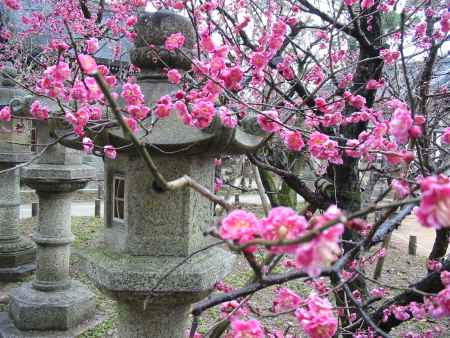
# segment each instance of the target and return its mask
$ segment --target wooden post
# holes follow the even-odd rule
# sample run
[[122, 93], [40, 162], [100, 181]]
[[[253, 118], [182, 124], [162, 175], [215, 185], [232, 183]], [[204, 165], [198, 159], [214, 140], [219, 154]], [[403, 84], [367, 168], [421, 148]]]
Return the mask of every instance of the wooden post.
[[103, 185], [102, 181], [97, 181], [98, 186], [97, 187], [97, 199], [102, 199], [103, 197]]
[[30, 151], [32, 152], [36, 152], [37, 150], [36, 143], [37, 145], [37, 135], [36, 128], [32, 128], [31, 131], [31, 146]]
[[264, 211], [265, 215], [267, 216], [270, 210], [270, 200], [269, 202], [267, 195], [266, 197], [265, 191], [260, 175], [258, 167], [257, 167], [252, 164], [250, 164], [253, 172], [258, 191]]
[[234, 196], [234, 204], [236, 205], [240, 205], [240, 194], [238, 193], [237, 192]]
[[39, 213], [39, 203], [37, 202], [32, 202], [31, 207], [31, 211], [32, 217], [37, 217]]
[[[384, 258], [386, 257], [382, 256], [384, 257], [379, 257], [376, 265], [373, 277], [376, 280], [380, 278], [382, 271], [384, 263]], [[391, 234], [393, 233], [389, 233], [383, 242], [383, 246], [381, 246], [385, 249], [385, 253], [387, 251], [391, 238]]]
[[408, 251], [409, 255], [411, 255], [416, 256], [417, 248], [417, 236], [411, 236], [413, 235], [409, 236], [409, 242]]
[[94, 213], [95, 211], [95, 217], [100, 218], [101, 216], [101, 200], [97, 198], [96, 200], [95, 198], [95, 208]]

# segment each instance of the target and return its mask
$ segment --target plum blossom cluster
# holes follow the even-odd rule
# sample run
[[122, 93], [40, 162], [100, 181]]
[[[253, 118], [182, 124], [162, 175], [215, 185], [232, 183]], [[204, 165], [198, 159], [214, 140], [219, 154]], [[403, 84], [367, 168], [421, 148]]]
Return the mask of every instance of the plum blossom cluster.
[[315, 157], [320, 160], [327, 160], [331, 163], [338, 164], [342, 164], [342, 159], [341, 154], [338, 147], [338, 143], [335, 141], [330, 139], [328, 135], [318, 132], [313, 132], [310, 136], [308, 143], [308, 149], [311, 154]]
[[407, 108], [405, 103], [398, 100], [391, 100], [388, 104], [394, 111], [391, 120], [389, 124], [389, 133], [394, 137], [396, 142], [401, 145], [406, 144], [410, 138], [416, 139], [421, 136], [422, 132], [420, 125], [422, 125], [425, 121], [421, 115], [419, 115], [414, 119], [412, 118], [411, 113]]
[[54, 65], [49, 67], [44, 71], [43, 76], [36, 84], [36, 90], [40, 93], [47, 95], [54, 98], [63, 96], [68, 94], [66, 90], [65, 91], [64, 81], [69, 80], [71, 75], [71, 70], [68, 64], [62, 61]]
[[[276, 313], [289, 313], [297, 319], [299, 325], [308, 336], [312, 338], [331, 338], [336, 333], [338, 324], [334, 309], [331, 303], [314, 292], [306, 299], [302, 299], [297, 293], [287, 287], [282, 287], [277, 290], [273, 303], [272, 311]], [[259, 321], [253, 318], [249, 319], [249, 312], [245, 304], [235, 301], [232, 301], [221, 304], [221, 316], [230, 318], [231, 322], [230, 333], [225, 337], [232, 338], [260, 338], [264, 337], [275, 338], [282, 338], [295, 337], [290, 335], [285, 336], [283, 333], [277, 330], [274, 332], [265, 329]]]
[[[222, 221], [219, 233], [223, 239], [230, 240], [237, 244], [245, 244], [255, 239], [260, 239], [274, 243], [267, 249], [274, 254], [284, 253], [295, 257], [295, 267], [303, 270], [312, 276], [318, 276], [323, 268], [336, 259], [340, 253], [339, 241], [344, 229], [344, 225], [336, 221], [343, 215], [337, 207], [332, 206], [322, 214], [314, 217], [309, 221], [303, 216], [299, 215], [292, 209], [285, 207], [273, 208], [265, 218], [259, 219], [252, 213], [242, 210], [236, 210], [227, 215]], [[337, 223], [320, 231], [315, 238], [308, 242], [299, 244], [294, 241], [299, 239], [309, 231], [315, 229], [321, 229], [325, 225], [333, 222]], [[255, 246], [249, 246], [246, 250], [255, 251]], [[292, 240], [293, 244], [282, 244]]]
[[423, 226], [438, 229], [450, 227], [450, 178], [442, 174], [438, 176], [429, 176], [425, 178], [424, 177], [420, 183], [421, 197], [420, 205], [416, 210], [416, 216]]
[[[413, 318], [420, 321], [426, 319], [427, 317], [437, 319], [450, 316], [450, 272], [444, 271], [440, 273], [441, 282], [446, 287], [434, 296], [429, 296], [425, 297], [424, 302], [420, 303], [413, 301], [404, 305], [396, 305], [394, 304], [385, 309], [384, 308], [382, 321], [384, 322], [388, 321], [390, 317], [394, 317], [396, 320], [405, 321]], [[418, 334], [413, 332], [409, 332], [404, 336], [416, 338], [423, 337], [436, 337], [441, 336], [442, 332], [441, 328], [437, 326], [429, 330], [422, 334]]]
[[[86, 76], [82, 79], [77, 78], [71, 81], [72, 71], [67, 63], [60, 61], [57, 64], [47, 67], [43, 73], [41, 78], [36, 82], [36, 92], [67, 104], [75, 103], [79, 108], [73, 111], [68, 109], [64, 111], [66, 120], [72, 125], [75, 133], [82, 137], [84, 134], [84, 130], [89, 121], [93, 121], [100, 120], [103, 115], [102, 108], [104, 96], [95, 79], [90, 76]], [[112, 89], [117, 85], [117, 80], [115, 76], [110, 74], [108, 67], [101, 65], [97, 65], [94, 59], [88, 55], [80, 54], [79, 58], [82, 69], [87, 73], [99, 72], [103, 75], [105, 80]], [[50, 109], [40, 100], [35, 100], [31, 106], [31, 114], [38, 119], [45, 120], [49, 118]]]
[[[129, 116], [124, 118], [130, 128], [133, 132], [137, 132], [138, 127], [136, 122], [144, 119], [148, 117], [150, 110], [145, 104], [144, 100], [144, 96], [138, 83], [128, 82], [123, 85], [121, 95], [126, 105], [125, 109]], [[163, 117], [161, 113], [161, 117]]]
[[327, 299], [321, 298], [316, 294], [312, 294], [306, 301], [307, 305], [305, 308], [301, 307], [295, 311], [295, 315], [303, 329], [307, 333], [309, 337], [316, 338], [322, 338], [333, 337], [337, 330], [338, 321], [333, 312], [333, 307]]

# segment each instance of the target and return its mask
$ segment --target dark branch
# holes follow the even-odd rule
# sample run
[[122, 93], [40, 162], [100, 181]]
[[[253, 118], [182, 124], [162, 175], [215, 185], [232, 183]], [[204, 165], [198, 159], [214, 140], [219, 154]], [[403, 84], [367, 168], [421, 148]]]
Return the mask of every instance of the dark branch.
[[[393, 305], [402, 306], [407, 305], [412, 302], [423, 303], [424, 301], [424, 295], [413, 290], [421, 291], [427, 293], [435, 294], [444, 289], [444, 286], [441, 281], [440, 272], [435, 271], [429, 274], [424, 278], [409, 288], [412, 290], [405, 291], [384, 304], [374, 313], [371, 316], [375, 323], [384, 331], [388, 332], [395, 327], [405, 322], [396, 319], [394, 315], [390, 315], [387, 321], [383, 323], [383, 311]], [[445, 260], [443, 263], [443, 267], [441, 271], [450, 271], [450, 260]]]
[[273, 172], [281, 177], [288, 186], [303, 197], [307, 202], [316, 207], [324, 210], [327, 209], [330, 204], [328, 202], [323, 196], [313, 191], [296, 175], [288, 171], [283, 170], [270, 165], [261, 161], [255, 156], [251, 154], [247, 154], [247, 156], [252, 163], [260, 168], [268, 170]]

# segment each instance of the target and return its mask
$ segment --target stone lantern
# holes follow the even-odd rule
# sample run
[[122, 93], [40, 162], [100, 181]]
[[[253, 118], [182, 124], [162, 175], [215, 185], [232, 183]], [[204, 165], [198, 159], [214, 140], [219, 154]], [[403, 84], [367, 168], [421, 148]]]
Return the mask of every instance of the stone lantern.
[[[31, 237], [37, 246], [37, 267], [35, 277], [32, 282], [26, 283], [11, 291], [9, 314], [16, 328], [23, 331], [36, 330], [42, 331], [59, 330], [72, 330], [95, 315], [95, 295], [88, 288], [78, 281], [71, 279], [69, 275], [70, 253], [70, 243], [75, 239], [70, 229], [71, 219], [71, 204], [73, 192], [84, 187], [95, 175], [95, 169], [82, 164], [80, 151], [67, 148], [59, 144], [53, 144], [36, 161], [22, 169], [21, 174], [24, 183], [36, 190], [39, 200], [39, 221]], [[48, 121], [36, 121], [37, 145], [45, 145], [54, 142]], [[14, 336], [14, 328], [9, 326], [0, 329], [0, 337], [7, 337]], [[51, 102], [44, 102], [50, 109], [54, 108]], [[37, 146], [39, 152], [41, 147]]]
[[[10, 281], [19, 279], [35, 270], [35, 247], [32, 242], [20, 236], [18, 226], [20, 215], [20, 179], [18, 170], [11, 170], [0, 174], [0, 281]], [[30, 142], [29, 133], [23, 120], [15, 118], [8, 122], [0, 122], [0, 171], [13, 168], [18, 164], [26, 162], [32, 158], [32, 154], [28, 145]], [[13, 68], [5, 67], [3, 71], [5, 75], [0, 76], [0, 109], [10, 104], [10, 101], [16, 97], [25, 96], [24, 92], [16, 87], [13, 80], [16, 74]]]
[[[81, 251], [84, 269], [97, 286], [118, 300], [118, 336], [122, 338], [140, 338], [144, 337], [177, 338], [183, 337], [187, 326], [191, 304], [207, 296], [216, 282], [222, 279], [232, 269], [233, 255], [219, 247], [196, 252], [210, 243], [202, 233], [213, 223], [213, 203], [188, 188], [161, 193], [152, 188], [154, 179], [135, 150], [128, 148], [126, 152], [119, 152], [115, 160], [105, 159], [105, 237], [104, 246]], [[256, 148], [261, 141], [260, 137], [249, 135], [240, 129], [231, 130], [221, 126], [217, 120], [208, 130], [201, 130], [184, 125], [174, 113], [169, 118], [158, 121], [157, 126], [143, 140], [162, 174], [170, 180], [186, 174], [213, 191], [214, 171], [213, 158], [224, 153], [239, 154]], [[188, 19], [168, 11], [162, 10], [152, 14], [146, 13], [140, 15], [136, 28], [138, 35], [134, 49], [130, 53], [131, 61], [142, 70], [137, 78], [149, 106], [162, 96], [176, 92], [180, 88], [168, 82], [164, 67], [186, 70], [190, 68], [190, 61], [177, 52], [169, 52], [164, 49], [164, 41], [170, 34], [180, 32], [186, 37], [183, 53], [190, 54], [194, 44], [194, 31]], [[96, 140], [106, 139], [117, 148], [129, 142], [119, 129], [114, 129]], [[156, 51], [165, 64], [153, 56]]]

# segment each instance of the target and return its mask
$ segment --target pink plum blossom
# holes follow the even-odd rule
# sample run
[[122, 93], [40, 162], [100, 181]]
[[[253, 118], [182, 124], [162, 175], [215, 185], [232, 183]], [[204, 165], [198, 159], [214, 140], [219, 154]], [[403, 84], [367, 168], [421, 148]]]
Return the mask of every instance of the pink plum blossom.
[[361, 3], [361, 7], [364, 9], [368, 9], [374, 5], [375, 1], [373, 0], [362, 0]]
[[407, 306], [397, 306], [393, 305], [395, 306], [391, 306], [391, 309], [392, 313], [397, 320], [404, 321], [410, 319], [411, 317], [410, 313], [407, 311], [409, 310]]
[[[287, 207], [277, 207], [271, 209], [267, 217], [261, 219], [258, 224], [259, 232], [263, 239], [275, 241], [286, 239], [296, 239], [305, 231], [308, 226], [308, 223], [304, 217], [299, 215], [293, 210]], [[270, 248], [270, 251], [277, 253], [295, 253], [296, 245], [290, 246], [279, 246]]]
[[129, 28], [130, 27], [134, 26], [137, 22], [138, 21], [136, 16], [134, 15], [130, 16], [126, 19], [126, 24]]
[[289, 56], [284, 57], [283, 61], [282, 62], [277, 64], [277, 69], [282, 75], [285, 79], [289, 81], [294, 79], [295, 78], [295, 74], [293, 69], [291, 66], [293, 62], [294, 61], [292, 57], [288, 55]]
[[279, 117], [278, 112], [274, 110], [269, 110], [271, 111], [265, 111], [260, 114], [257, 116], [257, 120], [258, 124], [262, 130], [267, 132], [272, 133], [279, 131], [281, 129]]
[[211, 124], [214, 117], [216, 113], [216, 110], [213, 103], [209, 101], [205, 100], [201, 100], [193, 104], [191, 113], [192, 117], [192, 126], [202, 129], [207, 127]]
[[214, 286], [215, 289], [220, 292], [230, 292], [234, 290], [231, 286], [222, 281], [218, 281]]
[[422, 194], [420, 204], [416, 211], [416, 215], [418, 219], [424, 226], [438, 229], [450, 227], [450, 179], [444, 175], [440, 175], [438, 176], [430, 176], [425, 178], [421, 181], [420, 188]]
[[210, 65], [210, 71], [214, 73], [218, 73], [224, 69], [226, 65], [224, 57], [219, 57], [215, 56], [217, 57], [213, 57], [209, 65]]
[[366, 102], [366, 98], [360, 95], [352, 95], [349, 99], [349, 103], [354, 107], [358, 109], [362, 109], [365, 106]]
[[[239, 320], [239, 318], [248, 315], [248, 310], [245, 305], [243, 305], [237, 301], [234, 300], [220, 304], [220, 312], [221, 318], [225, 318], [231, 314], [231, 320]], [[231, 290], [227, 291], [230, 292]]]
[[445, 144], [450, 144], [450, 127], [449, 127], [445, 129], [443, 134], [442, 137], [442, 142]]
[[243, 210], [234, 210], [225, 217], [222, 222], [219, 233], [223, 239], [231, 240], [235, 240], [250, 239], [256, 233], [258, 226], [258, 220], [254, 214]]
[[7, 122], [11, 120], [11, 110], [9, 106], [4, 106], [0, 111], [0, 121], [5, 121]]
[[17, 10], [21, 9], [21, 5], [19, 0], [4, 0], [4, 4], [7, 5], [5, 6], [13, 10]]
[[133, 118], [123, 117], [124, 121], [128, 126], [133, 133], [136, 133], [139, 129], [136, 119]]
[[330, 113], [332, 108], [332, 105], [327, 103], [325, 98], [318, 96], [320, 97], [315, 98], [314, 102], [315, 102], [316, 107], [323, 113]]
[[174, 107], [177, 113], [177, 114], [185, 125], [189, 125], [189, 127], [192, 123], [192, 117], [188, 110], [187, 106], [183, 101], [179, 100], [175, 102]]
[[216, 179], [215, 177], [214, 186], [214, 193], [218, 193], [221, 189], [223, 185], [223, 180], [221, 178], [217, 177]]
[[227, 338], [265, 338], [265, 334], [263, 329], [260, 323], [256, 319], [252, 319], [247, 321], [236, 319], [231, 321], [231, 328], [230, 332], [227, 336]]
[[316, 64], [311, 69], [305, 76], [305, 80], [310, 81], [317, 85], [318, 85], [324, 81], [325, 77], [321, 67], [320, 66]]
[[296, 318], [298, 319], [301, 326], [307, 335], [312, 338], [331, 338], [336, 333], [338, 322], [333, 312], [331, 303], [326, 298], [321, 298], [317, 295], [313, 294], [306, 299], [307, 308], [299, 308], [295, 313]]
[[[296, 251], [296, 263], [297, 267], [304, 270], [311, 276], [319, 276], [321, 269], [331, 262], [333, 262], [341, 252], [338, 242], [344, 230], [343, 224], [339, 223], [323, 231], [312, 240], [304, 244], [301, 244]], [[341, 216], [342, 212], [335, 206], [332, 206], [327, 209], [323, 215], [317, 216], [310, 221], [310, 225], [314, 228], [319, 228], [328, 222], [335, 220]]]
[[227, 68], [221, 72], [221, 79], [223, 80], [226, 87], [227, 88], [231, 90], [239, 90], [240, 88], [240, 82], [242, 81], [243, 77], [243, 72], [240, 68], [239, 66], [234, 66], [236, 67]]
[[149, 114], [150, 110], [147, 106], [141, 105], [130, 105], [126, 107], [127, 111], [131, 116], [137, 120], [142, 120], [146, 118]]
[[262, 52], [254, 52], [251, 54], [250, 61], [251, 65], [253, 66], [256, 71], [260, 71], [266, 67], [269, 62], [269, 58], [267, 54]]
[[59, 62], [58, 64], [47, 68], [44, 72], [44, 75], [48, 77], [53, 81], [60, 82], [64, 81], [70, 78], [71, 72], [70, 68], [68, 64], [64, 62]]
[[394, 179], [391, 183], [391, 186], [394, 190], [400, 199], [402, 199], [409, 195], [410, 191], [409, 186], [407, 181], [403, 180]]
[[422, 115], [416, 114], [414, 117], [414, 121], [415, 125], [416, 125], [420, 126], [425, 124], [426, 120], [426, 118]]
[[81, 102], [84, 102], [88, 97], [88, 91], [85, 87], [83, 83], [80, 81], [76, 81], [72, 87], [71, 90], [70, 95], [72, 99], [77, 100]]
[[102, 118], [103, 114], [102, 110], [98, 107], [94, 106], [89, 106], [90, 114], [90, 120], [98, 120]]
[[405, 109], [397, 108], [394, 112], [392, 116], [391, 120], [389, 124], [389, 132], [395, 139], [398, 144], [404, 144], [408, 142], [409, 136], [409, 130], [413, 124], [413, 120], [411, 116], [411, 112]]
[[69, 49], [70, 47], [68, 44], [63, 41], [58, 40], [54, 39], [52, 40], [51, 40], [49, 44], [49, 48], [53, 49], [54, 50], [63, 52]]
[[328, 135], [317, 132], [313, 132], [310, 136], [308, 143], [308, 148], [311, 154], [318, 159], [330, 161], [331, 163], [340, 164], [342, 163], [342, 159], [338, 149], [338, 145], [336, 141], [331, 140]]
[[420, 304], [415, 302], [411, 302], [408, 307], [413, 317], [418, 320], [421, 320], [425, 318], [427, 313], [426, 306], [425, 308], [424, 304]]
[[448, 271], [442, 271], [440, 275], [441, 280], [443, 285], [448, 286], [450, 286], [450, 272]]
[[90, 106], [84, 106], [74, 113], [70, 112], [66, 112], [65, 117], [68, 122], [73, 126], [74, 130], [79, 136], [83, 136], [84, 132], [84, 128], [87, 124], [88, 122], [91, 118], [91, 110]]
[[298, 152], [302, 150], [305, 146], [301, 133], [298, 131], [286, 130], [284, 131], [283, 131], [281, 135], [285, 145], [286, 145], [289, 150]]
[[343, 122], [343, 117], [341, 113], [342, 112], [336, 111], [332, 113], [328, 113], [324, 115], [322, 120], [321, 122], [324, 127], [338, 126], [339, 125]]
[[107, 158], [111, 159], [115, 159], [117, 155], [116, 149], [111, 145], [107, 145], [105, 146], [104, 147], [104, 153]]
[[235, 113], [224, 106], [223, 106], [218, 109], [218, 114], [221, 121], [224, 126], [228, 128], [232, 128], [236, 127], [238, 123], [238, 119], [237, 118], [236, 113]]
[[182, 48], [185, 42], [185, 38], [183, 34], [179, 32], [177, 33], [172, 34], [166, 39], [165, 44], [165, 48], [170, 51], [173, 50], [177, 49]]
[[436, 13], [434, 9], [430, 7], [429, 7], [425, 9], [425, 14], [427, 17], [431, 17], [435, 15]]
[[171, 97], [168, 95], [164, 95], [159, 99], [155, 109], [155, 115], [159, 118], [166, 118], [170, 116], [173, 106]]
[[444, 33], [448, 33], [450, 30], [450, 13], [447, 9], [445, 10], [444, 10], [441, 16], [440, 21], [441, 31]]
[[426, 33], [427, 27], [427, 23], [428, 22], [424, 21], [416, 25], [415, 30], [415, 38], [422, 38]]
[[297, 308], [300, 304], [302, 300], [300, 296], [296, 293], [290, 289], [285, 287], [277, 289], [275, 299], [273, 300], [273, 304], [272, 309], [275, 313], [292, 310]]
[[375, 90], [383, 87], [384, 85], [384, 80], [382, 80], [378, 81], [374, 79], [370, 79], [367, 83], [366, 85], [366, 89], [371, 90]]
[[86, 45], [86, 49], [87, 53], [92, 54], [93, 54], [97, 51], [99, 47], [99, 43], [97, 39], [95, 38], [90, 38], [85, 41]]
[[413, 139], [419, 138], [422, 134], [422, 128], [420, 126], [414, 125], [408, 130], [409, 137]]
[[178, 70], [176, 69], [171, 69], [167, 72], [167, 76], [170, 83], [176, 84], [180, 83], [182, 76]]
[[214, 52], [215, 48], [216, 48], [213, 40], [208, 30], [204, 30], [204, 31], [200, 33], [201, 38], [200, 41], [200, 45], [202, 49], [203, 50], [210, 53]]
[[375, 288], [370, 291], [370, 293], [369, 293], [371, 297], [379, 297], [381, 298], [386, 296], [386, 294], [387, 294], [385, 289], [381, 287], [377, 288]]
[[361, 157], [362, 154], [360, 150], [359, 149], [360, 141], [355, 139], [348, 139], [346, 143], [346, 145], [347, 149], [345, 151], [346, 155], [350, 157], [357, 158]]
[[449, 316], [450, 314], [450, 290], [449, 286], [438, 293], [436, 297], [434, 298], [437, 305], [437, 308], [433, 311], [433, 315], [438, 318], [445, 316]]
[[139, 85], [135, 83], [126, 82], [123, 86], [122, 90], [121, 95], [124, 99], [127, 105], [139, 105], [143, 103], [144, 101], [144, 96]]
[[400, 52], [387, 49], [383, 49], [380, 51], [380, 55], [383, 59], [386, 64], [393, 64], [398, 60], [400, 56]]
[[93, 139], [87, 138], [89, 137], [84, 137], [82, 141], [83, 147], [84, 152], [87, 154], [92, 154], [94, 148], [94, 144], [92, 140]]
[[91, 74], [95, 73], [97, 69], [97, 65], [95, 60], [92, 56], [85, 54], [79, 54], [78, 57], [79, 62], [83, 71], [87, 74]]
[[31, 104], [30, 110], [32, 115], [32, 116], [38, 119], [43, 120], [47, 120], [49, 116], [49, 112], [48, 108], [42, 105], [41, 105], [40, 101], [36, 100]]
[[428, 270], [432, 271], [436, 271], [439, 272], [442, 268], [442, 263], [440, 261], [436, 260], [428, 260], [427, 262], [427, 266]]

